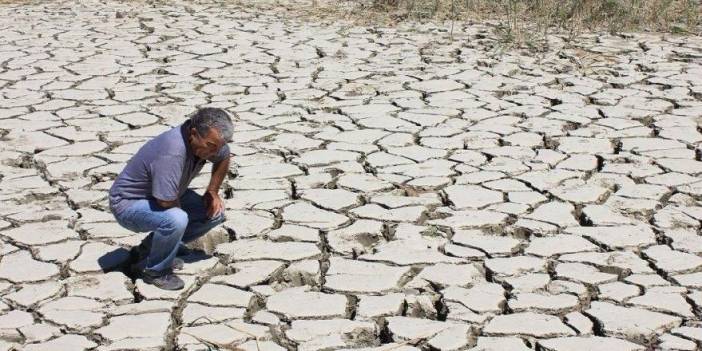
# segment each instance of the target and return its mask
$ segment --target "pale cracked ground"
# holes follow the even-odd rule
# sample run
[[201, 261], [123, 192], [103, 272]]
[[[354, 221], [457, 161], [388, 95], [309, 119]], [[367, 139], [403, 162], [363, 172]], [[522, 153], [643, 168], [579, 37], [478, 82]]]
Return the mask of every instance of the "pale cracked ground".
[[[2, 131], [0, 197], [0, 350], [196, 350], [219, 349], [301, 350], [342, 349], [387, 350], [692, 350], [702, 346], [702, 240], [700, 236], [702, 187], [699, 126], [702, 113], [702, 38], [650, 35], [585, 37], [576, 48], [555, 49], [543, 56], [513, 53], [497, 56], [487, 26], [456, 27], [454, 43], [447, 41], [445, 27], [407, 24], [395, 29], [330, 26], [278, 18], [274, 12], [255, 12], [249, 6], [226, 8], [188, 3], [142, 7], [137, 3], [85, 3], [78, 8], [73, 3], [0, 7], [0, 127]], [[163, 292], [121, 273], [128, 248], [143, 238], [120, 228], [106, 210], [106, 191], [126, 160], [148, 139], [179, 123], [197, 106], [218, 106], [237, 113], [231, 174], [225, 185], [228, 221], [203, 244], [213, 256], [188, 264], [182, 275], [188, 286], [181, 292]], [[201, 189], [209, 178], [205, 173], [194, 184]]]

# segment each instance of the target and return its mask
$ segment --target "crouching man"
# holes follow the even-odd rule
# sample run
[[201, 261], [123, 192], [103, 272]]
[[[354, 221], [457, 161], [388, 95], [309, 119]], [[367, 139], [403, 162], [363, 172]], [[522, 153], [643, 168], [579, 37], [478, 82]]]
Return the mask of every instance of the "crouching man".
[[[151, 232], [138, 247], [139, 261], [134, 267], [145, 282], [166, 290], [178, 290], [184, 288], [184, 282], [172, 272], [183, 267], [183, 260], [179, 258], [189, 254], [189, 249], [183, 244], [197, 239], [224, 221], [224, 204], [219, 195], [219, 189], [228, 171], [230, 157], [227, 142], [232, 138], [233, 126], [230, 117], [224, 110], [215, 108], [202, 108], [181, 125], [163, 133], [144, 144], [130, 160], [114, 182], [109, 193], [110, 208], [120, 226], [134, 232]], [[211, 178], [204, 194], [200, 195], [187, 187], [207, 161], [213, 162]]]

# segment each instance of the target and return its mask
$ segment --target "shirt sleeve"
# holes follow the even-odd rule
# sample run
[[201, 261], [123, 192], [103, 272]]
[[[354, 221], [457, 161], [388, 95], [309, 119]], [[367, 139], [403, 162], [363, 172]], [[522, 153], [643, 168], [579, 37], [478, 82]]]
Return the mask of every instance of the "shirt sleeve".
[[217, 155], [213, 158], [212, 162], [215, 163], [219, 162], [223, 160], [228, 156], [230, 155], [230, 150], [228, 144], [224, 144], [222, 148], [221, 147]]
[[179, 186], [183, 171], [183, 166], [182, 159], [179, 157], [171, 155], [162, 155], [157, 158], [151, 163], [150, 168], [152, 179], [152, 194], [156, 199], [164, 201], [173, 201], [177, 199], [179, 194]]

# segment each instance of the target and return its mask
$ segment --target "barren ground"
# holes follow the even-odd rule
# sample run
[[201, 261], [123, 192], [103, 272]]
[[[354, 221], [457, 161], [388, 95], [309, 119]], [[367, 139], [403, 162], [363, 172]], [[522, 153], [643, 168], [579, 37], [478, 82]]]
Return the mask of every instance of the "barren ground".
[[[252, 350], [416, 350], [696, 350], [702, 343], [702, 276], [700, 122], [702, 115], [702, 38], [655, 34], [587, 35], [570, 47], [551, 37], [552, 50], [539, 54], [503, 52], [488, 26], [457, 23], [450, 41], [446, 25], [406, 23], [392, 28], [359, 27], [339, 22], [324, 24], [242, 4], [171, 2], [146, 6], [137, 2], [86, 1], [0, 6], [0, 350]], [[212, 256], [193, 257], [182, 273], [187, 289], [167, 293], [125, 275], [129, 248], [147, 234], [133, 234], [117, 226], [107, 208], [107, 191], [117, 173], [146, 140], [180, 123], [198, 106], [220, 106], [237, 115], [231, 176], [225, 183], [228, 221], [199, 244]], [[204, 173], [192, 185], [201, 190], [210, 178]]]

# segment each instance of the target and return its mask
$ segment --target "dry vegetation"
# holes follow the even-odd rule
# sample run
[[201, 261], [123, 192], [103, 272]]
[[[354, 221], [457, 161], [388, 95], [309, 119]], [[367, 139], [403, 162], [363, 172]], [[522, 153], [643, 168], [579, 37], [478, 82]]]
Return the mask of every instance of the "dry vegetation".
[[573, 39], [579, 34], [590, 31], [607, 31], [611, 33], [618, 33], [626, 31], [645, 31], [666, 32], [678, 34], [700, 34], [700, 25], [702, 18], [702, 6], [700, 0], [369, 0], [365, 1], [349, 0], [338, 2], [330, 6], [320, 5], [323, 1], [315, 2], [326, 16], [339, 16], [367, 23], [391, 25], [407, 20], [458, 21], [494, 21], [496, 31], [505, 43], [529, 46], [542, 42], [548, 33], [561, 33], [567, 39]]
[[611, 31], [630, 30], [651, 30], [662, 31], [679, 30], [686, 31], [697, 26], [700, 20], [701, 5], [699, 0], [374, 0], [369, 4], [374, 10], [387, 12], [398, 11], [400, 16], [420, 18], [461, 19], [500, 19], [515, 23], [521, 21], [565, 28], [574, 27], [586, 29], [599, 29], [604, 28]]

